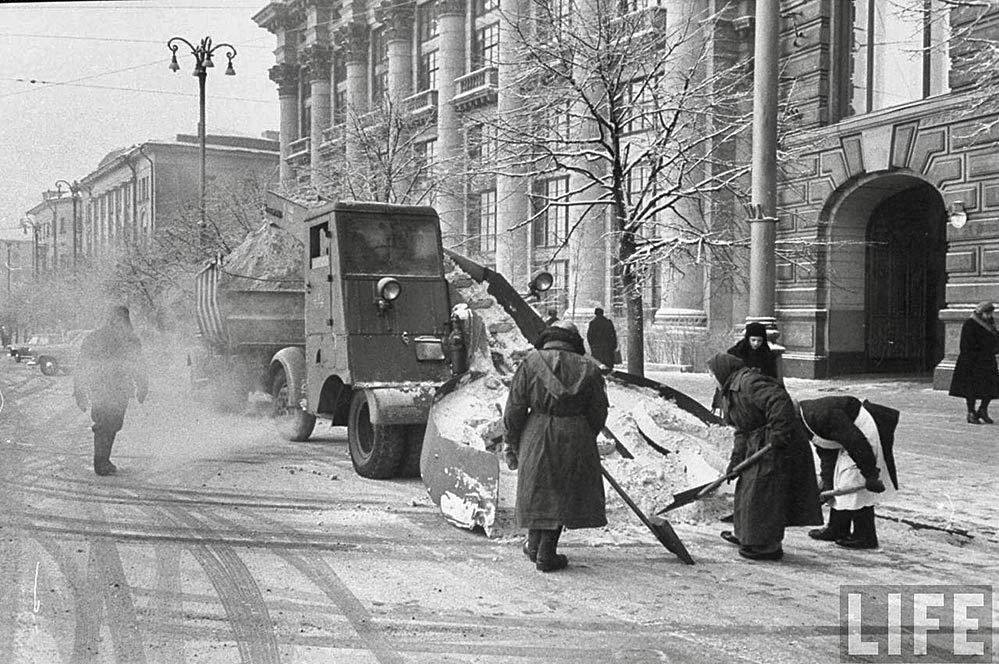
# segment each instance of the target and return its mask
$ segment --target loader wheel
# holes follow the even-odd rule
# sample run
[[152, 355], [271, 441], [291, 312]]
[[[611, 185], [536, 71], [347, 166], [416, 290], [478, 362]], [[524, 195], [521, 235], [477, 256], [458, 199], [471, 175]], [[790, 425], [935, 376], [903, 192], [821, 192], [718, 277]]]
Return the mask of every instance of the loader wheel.
[[43, 356], [38, 360], [42, 374], [48, 376], [53, 376], [57, 374], [59, 370], [58, 364], [56, 360], [52, 358]]
[[426, 428], [426, 424], [415, 424], [405, 426], [405, 439], [406, 449], [399, 467], [398, 476], [408, 478], [420, 477], [421, 473], [420, 462], [424, 437]]
[[284, 369], [277, 372], [271, 385], [271, 394], [274, 400], [274, 408], [272, 415], [276, 427], [281, 436], [287, 440], [297, 442], [308, 440], [315, 426], [316, 417], [297, 406], [289, 405], [289, 386]]
[[362, 390], [354, 393], [351, 403], [348, 420], [348, 440], [350, 456], [355, 470], [360, 476], [372, 479], [388, 479], [395, 475], [405, 452], [405, 427], [396, 425], [375, 425], [370, 422], [370, 412], [366, 395]]

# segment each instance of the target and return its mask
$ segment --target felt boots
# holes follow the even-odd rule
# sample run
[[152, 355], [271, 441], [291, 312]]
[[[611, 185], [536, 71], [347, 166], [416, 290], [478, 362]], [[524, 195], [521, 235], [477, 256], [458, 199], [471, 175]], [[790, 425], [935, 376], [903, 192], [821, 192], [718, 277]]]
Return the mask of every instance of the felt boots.
[[541, 530], [539, 544], [536, 561], [536, 569], [543, 572], [549, 572], [564, 569], [568, 564], [568, 560], [566, 556], [556, 552], [556, 550], [562, 528], [550, 530]]

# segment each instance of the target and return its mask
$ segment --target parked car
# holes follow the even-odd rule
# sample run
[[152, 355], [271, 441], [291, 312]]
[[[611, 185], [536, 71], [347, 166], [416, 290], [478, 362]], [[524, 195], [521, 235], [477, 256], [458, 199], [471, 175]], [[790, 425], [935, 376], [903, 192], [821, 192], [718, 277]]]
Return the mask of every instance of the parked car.
[[35, 357], [34, 349], [40, 346], [52, 345], [54, 339], [61, 336], [55, 333], [50, 334], [46, 333], [32, 336], [22, 345], [11, 347], [9, 353], [17, 363], [25, 362], [30, 364]]
[[32, 343], [35, 337], [29, 340], [28, 365], [37, 364], [43, 374], [52, 376], [61, 373], [70, 373], [75, 365], [78, 353], [83, 340], [91, 330], [72, 330], [60, 335], [38, 336], [38, 343]]

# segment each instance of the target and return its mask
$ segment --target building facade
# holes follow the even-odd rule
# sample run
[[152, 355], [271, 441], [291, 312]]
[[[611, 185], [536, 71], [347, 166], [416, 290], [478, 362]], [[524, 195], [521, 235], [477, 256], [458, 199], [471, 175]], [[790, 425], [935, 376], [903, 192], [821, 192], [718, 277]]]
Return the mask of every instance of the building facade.
[[47, 272], [67, 269], [72, 266], [73, 254], [74, 207], [72, 194], [61, 190], [49, 190], [42, 193], [42, 201], [26, 212], [26, 219], [23, 226], [29, 237], [35, 245], [32, 251], [32, 271], [40, 274]]
[[[795, 130], [784, 139], [794, 148], [795, 163], [786, 164], [779, 189], [778, 239], [812, 247], [806, 258], [775, 257], [777, 322], [787, 375], [813, 377], [860, 372], [934, 373], [936, 386], [946, 386], [956, 357], [959, 328], [977, 300], [999, 298], [999, 173], [993, 112], [984, 104], [974, 61], [975, 39], [999, 42], [998, 10], [930, 0], [786, 0], [781, 3], [781, 103]], [[516, 49], [510, 26], [500, 17], [517, 15], [517, 0], [448, 0], [392, 1], [291, 0], [267, 4], [253, 19], [277, 37], [276, 62], [269, 75], [277, 83], [281, 117], [281, 180], [286, 189], [321, 184], [323, 162], [356, 158], [344, 131], [346, 109], [374, 109], [387, 94], [412, 114], [433, 114], [423, 153], [451, 163], [466, 157], [477, 114], [503, 114], [516, 110], [510, 90], [518, 74], [515, 63], [499, 55]], [[444, 193], [434, 200], [446, 234], [519, 284], [541, 265], [553, 272], [570, 308], [564, 315], [585, 321], [596, 305], [612, 310], [617, 297], [607, 217], [595, 214], [573, 232], [567, 252], [555, 251], [562, 240], [554, 230], [575, 222], [552, 212], [530, 223], [532, 187], [574, 190], [570, 174], [533, 183], [500, 174], [459, 195]], [[718, 287], [709, 268], [698, 266], [679, 275], [664, 266], [650, 281], [647, 298], [647, 358], [664, 363], [699, 364], [705, 353], [725, 348], [746, 319], [747, 292]], [[731, 7], [715, 38], [729, 58], [752, 58], [754, 2], [663, 1], [655, 6], [623, 2], [622, 11], [686, 12]], [[748, 161], [748, 140], [736, 145], [737, 157]]]
[[[96, 169], [79, 180], [83, 192], [81, 242], [81, 251], [88, 256], [102, 256], [129, 244], [144, 242], [158, 229], [197, 209], [200, 188], [199, 177], [200, 146], [196, 136], [180, 134], [175, 141], [153, 141], [113, 151], [103, 158]], [[264, 184], [276, 181], [278, 164], [278, 143], [271, 139], [208, 135], [206, 139], [206, 180], [212, 190], [238, 186], [245, 182]]]

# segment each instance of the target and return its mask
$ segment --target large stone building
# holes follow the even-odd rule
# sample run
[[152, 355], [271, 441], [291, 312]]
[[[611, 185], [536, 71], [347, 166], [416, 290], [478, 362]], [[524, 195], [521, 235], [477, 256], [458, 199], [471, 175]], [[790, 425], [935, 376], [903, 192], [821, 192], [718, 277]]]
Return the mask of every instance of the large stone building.
[[[999, 298], [999, 164], [995, 130], [980, 131], [997, 117], [973, 101], [980, 98], [979, 81], [993, 82], [974, 70], [974, 42], [961, 32], [970, 28], [976, 37], [999, 42], [996, 9], [966, 8], [936, 0], [787, 0], [781, 2], [781, 76], [784, 107], [796, 119], [795, 132], [786, 139], [799, 155], [779, 187], [778, 236], [815, 247], [808, 260], [779, 261], [776, 266], [776, 314], [786, 374], [813, 377], [855, 372], [934, 372], [936, 386], [945, 386], [956, 358], [959, 327], [977, 300]], [[276, 62], [269, 75], [277, 84], [281, 115], [281, 179], [285, 187], [316, 185], [324, 161], [352, 158], [343, 138], [345, 109], [373, 109], [385, 94], [402, 101], [412, 113], [434, 112], [436, 119], [424, 152], [443, 160], [458, 160], [466, 149], [470, 114], [511, 112], [514, 99], [507, 93], [518, 72], [498, 55], [514, 47], [500, 14], [516, 0], [432, 0], [406, 1], [290, 0], [268, 4], [253, 19], [277, 37]], [[479, 254], [517, 282], [541, 264], [550, 267], [574, 308], [566, 314], [582, 319], [591, 308], [616, 301], [606, 220], [596, 217], [577, 234], [570, 251], [553, 261], [546, 233], [523, 222], [531, 216], [528, 183], [498, 174], [492, 187], [435, 201], [447, 234], [479, 238]], [[747, 317], [747, 293], [716, 288], [710, 270], [692, 270], [679, 281], [665, 269], [652, 280], [648, 333], [651, 360], [683, 362], [699, 354], [676, 349], [678, 339], [693, 339], [698, 347], [722, 348]], [[754, 1], [664, 0], [657, 4], [622, 2], [622, 11], [682, 12], [731, 7], [717, 32], [718, 50], [749, 62], [753, 41]], [[567, 179], [546, 181], [543, 186], [569, 186]], [[748, 142], [740, 142], [738, 158], [747, 158]]]
[[74, 226], [73, 215], [73, 200], [69, 192], [62, 190], [49, 190], [42, 193], [42, 201], [27, 211], [22, 227], [35, 245], [32, 251], [32, 272], [41, 273], [67, 268], [72, 265], [73, 255], [72, 235]]
[[[197, 208], [200, 188], [199, 177], [200, 148], [197, 136], [180, 134], [175, 141], [151, 141], [113, 151], [102, 159], [96, 169], [79, 180], [83, 198], [82, 210], [81, 251], [87, 255], [101, 255], [132, 242], [141, 242], [158, 228], [172, 223], [184, 214], [192, 215]], [[241, 186], [248, 182], [260, 187], [276, 181], [278, 162], [278, 143], [266, 138], [208, 135], [206, 139], [206, 177], [209, 191]]]

